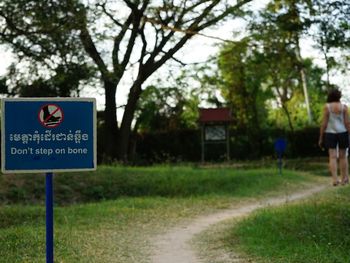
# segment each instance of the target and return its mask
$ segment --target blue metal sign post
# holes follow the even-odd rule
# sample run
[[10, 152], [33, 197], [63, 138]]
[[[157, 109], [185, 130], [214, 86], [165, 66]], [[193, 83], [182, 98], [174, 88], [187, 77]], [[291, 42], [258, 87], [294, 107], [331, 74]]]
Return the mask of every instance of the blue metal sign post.
[[46, 173], [46, 262], [49, 263], [53, 263], [54, 256], [53, 251], [54, 251], [53, 246], [54, 242], [53, 229], [53, 185], [52, 180], [53, 174], [51, 173]]
[[284, 152], [286, 149], [287, 143], [285, 139], [283, 138], [278, 138], [275, 142], [275, 150], [278, 156], [278, 160], [279, 174], [282, 175], [282, 156]]
[[54, 258], [53, 253], [53, 172], [63, 172], [96, 170], [96, 104], [95, 99], [75, 98], [10, 98], [2, 100], [1, 137], [2, 147], [1, 156], [3, 173], [34, 173], [41, 172], [46, 173], [46, 257], [47, 263], [52, 263]]

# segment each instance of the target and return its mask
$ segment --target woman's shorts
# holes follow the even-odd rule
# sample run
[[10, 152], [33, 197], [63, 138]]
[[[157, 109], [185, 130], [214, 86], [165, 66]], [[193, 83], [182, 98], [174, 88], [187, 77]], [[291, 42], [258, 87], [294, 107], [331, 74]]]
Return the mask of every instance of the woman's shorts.
[[348, 132], [343, 132], [345, 133], [325, 133], [324, 142], [324, 144], [325, 148], [330, 149], [334, 149], [338, 146], [340, 149], [344, 149], [349, 147], [349, 136]]

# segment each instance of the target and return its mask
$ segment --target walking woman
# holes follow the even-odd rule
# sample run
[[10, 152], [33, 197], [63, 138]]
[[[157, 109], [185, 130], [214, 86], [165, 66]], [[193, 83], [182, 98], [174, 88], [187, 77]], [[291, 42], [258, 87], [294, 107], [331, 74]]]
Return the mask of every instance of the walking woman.
[[[347, 105], [340, 103], [341, 93], [338, 89], [333, 89], [328, 93], [327, 102], [324, 107], [323, 112], [323, 120], [320, 129], [319, 146], [328, 149], [329, 159], [329, 168], [333, 181], [333, 185], [336, 186], [340, 183], [343, 185], [349, 183], [348, 170], [347, 148], [349, 147], [349, 141], [350, 125]], [[337, 169], [337, 147], [338, 149], [338, 154], [341, 178], [341, 181], [338, 180]]]

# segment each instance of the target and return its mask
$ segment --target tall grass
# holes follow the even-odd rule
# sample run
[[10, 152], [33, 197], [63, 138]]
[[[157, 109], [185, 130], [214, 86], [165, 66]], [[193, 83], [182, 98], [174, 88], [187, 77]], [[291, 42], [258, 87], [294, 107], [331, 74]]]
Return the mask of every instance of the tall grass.
[[[282, 177], [278, 175], [277, 169], [265, 169], [243, 170], [232, 168], [215, 168], [177, 167], [154, 167], [142, 168], [101, 166], [96, 172], [55, 174], [54, 179], [55, 204], [66, 204], [92, 202], [103, 200], [111, 200], [122, 197], [158, 196], [165, 197], [185, 197], [207, 195], [249, 196], [272, 190], [277, 186], [285, 182], [298, 182], [308, 180], [308, 177], [301, 177], [290, 171], [285, 171]], [[1, 175], [0, 180], [0, 203], [11, 204], [18, 203], [35, 204], [44, 202], [45, 190], [44, 175], [27, 174], [25, 175]]]

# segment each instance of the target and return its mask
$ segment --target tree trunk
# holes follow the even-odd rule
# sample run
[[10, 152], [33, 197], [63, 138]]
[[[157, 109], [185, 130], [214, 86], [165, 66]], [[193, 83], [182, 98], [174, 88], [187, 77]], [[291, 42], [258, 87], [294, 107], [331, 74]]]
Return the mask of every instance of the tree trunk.
[[286, 105], [285, 102], [282, 102], [282, 108], [284, 111], [287, 117], [289, 126], [292, 133], [294, 133], [294, 130], [290, 114]]
[[309, 125], [310, 124], [312, 124], [313, 118], [312, 119], [312, 114], [310, 106], [308, 91], [306, 77], [305, 70], [303, 66], [300, 69], [300, 73], [302, 85], [305, 98], [305, 102], [307, 110], [308, 118]]
[[122, 160], [123, 162], [127, 162], [128, 160], [128, 150], [130, 142], [130, 139], [132, 127], [132, 123], [137, 103], [141, 93], [141, 84], [136, 81], [131, 89], [126, 107], [125, 108], [121, 125], [119, 132], [118, 141], [118, 159]]
[[299, 39], [299, 36], [296, 36], [296, 52], [295, 50], [297, 60], [298, 60], [299, 65], [299, 69], [302, 86], [305, 100], [305, 104], [307, 109], [308, 120], [309, 124], [311, 124], [313, 120], [310, 106], [308, 90], [306, 78], [306, 75], [304, 66], [301, 55]]
[[104, 81], [105, 91], [105, 103], [106, 101], [105, 108], [104, 119], [105, 123], [104, 128], [104, 133], [105, 137], [104, 138], [105, 142], [104, 144], [106, 157], [110, 159], [110, 160], [116, 158], [117, 148], [117, 137], [118, 129], [116, 111], [116, 85], [112, 81], [106, 80]]
[[321, 39], [322, 51], [326, 65], [326, 69], [327, 87], [328, 92], [330, 89], [330, 62], [328, 56], [328, 51], [326, 46], [324, 45], [322, 40]]

